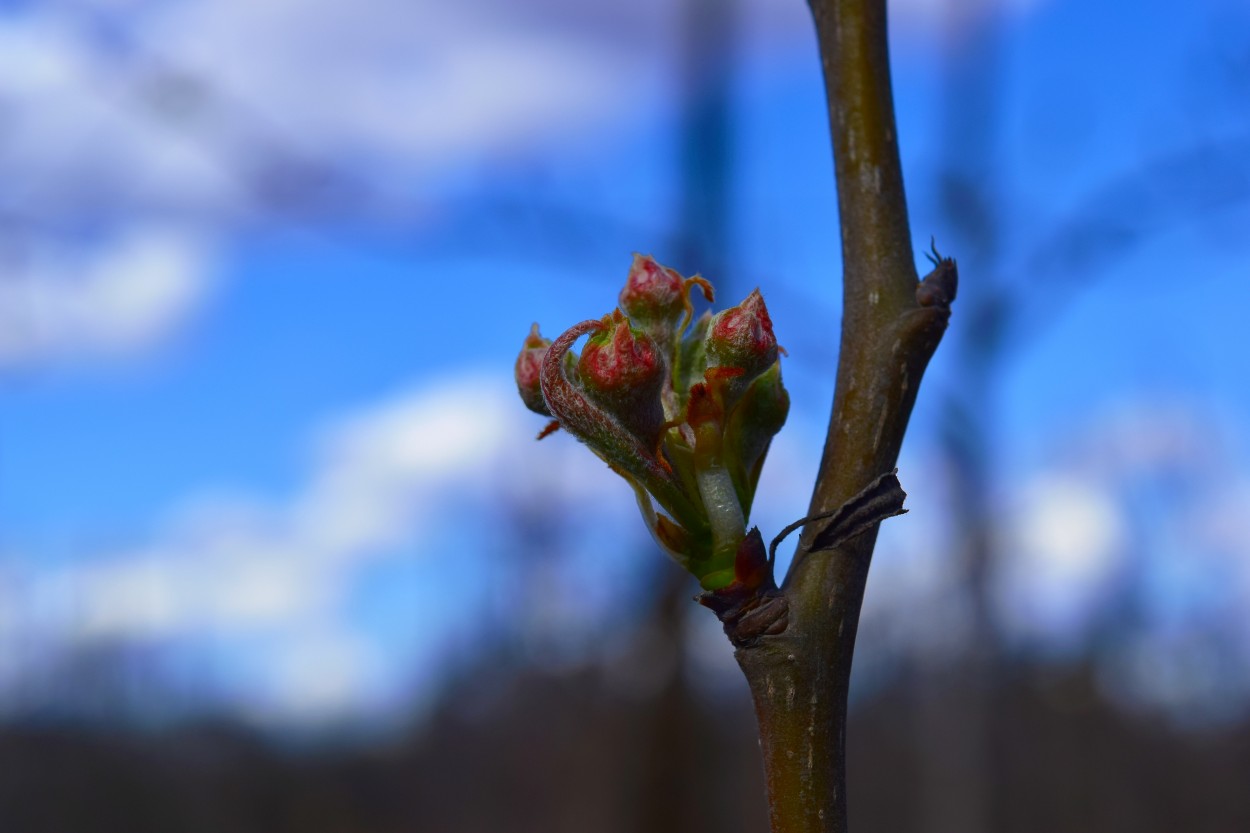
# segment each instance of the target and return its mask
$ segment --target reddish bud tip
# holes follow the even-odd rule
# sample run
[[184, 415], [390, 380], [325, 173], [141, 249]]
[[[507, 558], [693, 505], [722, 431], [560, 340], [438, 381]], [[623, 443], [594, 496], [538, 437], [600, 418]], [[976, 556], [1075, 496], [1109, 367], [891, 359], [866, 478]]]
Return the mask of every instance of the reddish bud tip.
[[626, 283], [619, 296], [620, 306], [628, 316], [642, 322], [651, 322], [673, 326], [685, 310], [684, 294], [685, 282], [675, 270], [661, 265], [651, 256], [635, 254]]
[[542, 362], [552, 342], [542, 337], [539, 331], [539, 325], [535, 323], [525, 341], [516, 362], [514, 373], [520, 397], [528, 409], [545, 416], [552, 416], [542, 396], [540, 381]]
[[602, 328], [588, 339], [577, 366], [578, 377], [589, 395], [649, 443], [657, 441], [664, 421], [660, 392], [667, 380], [667, 367], [654, 342], [646, 333], [631, 326], [630, 322], [618, 309], [601, 320]]
[[627, 474], [649, 492], [676, 517], [690, 517], [692, 507], [673, 479], [673, 473], [655, 457], [658, 440], [664, 423], [659, 391], [665, 376], [660, 374], [650, 397], [639, 397], [647, 388], [624, 389], [619, 397], [591, 389], [571, 362], [571, 347], [578, 339], [587, 335], [599, 335], [611, 328], [617, 316], [613, 315], [601, 320], [586, 320], [568, 329], [552, 343], [542, 362], [541, 379], [544, 400], [563, 429], [586, 444], [615, 469]]
[[634, 329], [619, 309], [602, 319], [604, 327], [590, 337], [582, 353], [578, 366], [579, 377], [588, 389], [597, 393], [609, 394], [624, 393], [640, 386], [648, 386], [663, 378], [664, 367], [652, 341], [644, 332]]
[[753, 378], [771, 366], [777, 360], [778, 348], [771, 320], [762, 297], [757, 288], [738, 306], [722, 311], [713, 317], [706, 341], [708, 365], [740, 368], [748, 378]]
[[773, 581], [772, 568], [768, 560], [767, 552], [759, 528], [754, 526], [739, 545], [735, 559], [734, 568], [736, 581], [746, 590], [754, 591]]

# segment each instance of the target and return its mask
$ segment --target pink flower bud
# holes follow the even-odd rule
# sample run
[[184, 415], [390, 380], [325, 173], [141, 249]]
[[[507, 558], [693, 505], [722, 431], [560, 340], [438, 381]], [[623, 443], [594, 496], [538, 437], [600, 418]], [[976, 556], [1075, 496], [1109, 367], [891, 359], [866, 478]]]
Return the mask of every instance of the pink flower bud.
[[619, 309], [602, 319], [603, 327], [588, 339], [577, 366], [578, 376], [588, 395], [619, 420], [626, 427], [651, 444], [658, 443], [664, 420], [661, 392], [668, 379], [667, 367], [653, 340], [640, 330], [634, 328]]
[[645, 332], [658, 346], [665, 357], [671, 356], [681, 332], [689, 322], [694, 310], [687, 294], [697, 286], [709, 302], [713, 299], [712, 286], [699, 276], [686, 279], [673, 269], [663, 266], [650, 256], [636, 254], [625, 285], [619, 296], [620, 306], [636, 327]]
[[685, 310], [684, 296], [686, 284], [683, 278], [675, 270], [661, 265], [651, 256], [635, 254], [626, 283], [619, 296], [621, 309], [632, 319], [639, 322], [647, 321], [666, 322], [670, 328], [675, 325]]
[[[558, 426], [592, 450], [631, 485], [646, 523], [662, 546], [700, 580], [705, 589], [727, 604], [750, 603], [754, 596], [740, 594], [762, 588], [771, 572], [758, 532], [748, 535], [746, 523], [768, 444], [785, 421], [790, 401], [781, 382], [777, 345], [768, 311], [757, 289], [735, 308], [701, 317], [687, 333], [694, 312], [689, 293], [697, 286], [711, 302], [712, 288], [702, 277], [686, 278], [646, 256], [636, 254], [617, 310], [601, 319], [581, 321], [550, 342], [534, 326], [516, 362], [516, 378], [521, 397], [530, 409], [555, 418], [544, 434]], [[579, 358], [571, 348], [582, 338], [588, 339]]]
[[748, 382], [769, 368], [777, 360], [778, 348], [771, 321], [762, 296], [757, 288], [738, 306], [722, 311], [713, 317], [706, 340], [707, 366], [733, 367], [742, 370], [744, 379]]
[[542, 337], [539, 331], [539, 325], [535, 323], [525, 341], [516, 361], [514, 374], [520, 396], [527, 408], [543, 416], [552, 416], [543, 398], [540, 383], [540, 376], [543, 359], [552, 342]]
[[[583, 321], [566, 331], [554, 341], [543, 359], [540, 377], [544, 400], [561, 427], [588, 446], [614, 469], [653, 495], [663, 508], [687, 528], [699, 526], [698, 510], [667, 463], [657, 455], [660, 429], [642, 435], [636, 427], [640, 421], [655, 423], [655, 410], [660, 408], [657, 390], [652, 408], [620, 407], [632, 404], [629, 393], [611, 385], [603, 386], [603, 376], [613, 380], [615, 374], [602, 372], [602, 366], [614, 366], [607, 356], [593, 357], [586, 371], [598, 379], [595, 391], [587, 383], [580, 370], [568, 361], [573, 343], [582, 336], [602, 334], [606, 330], [614, 332], [617, 318], [624, 319], [618, 312], [603, 319]], [[634, 333], [602, 339], [610, 343], [620, 338], [626, 347], [618, 354], [630, 354], [635, 348], [629, 344], [638, 340]], [[645, 360], [638, 363], [644, 367], [652, 363]], [[656, 383], [647, 380], [643, 389]], [[645, 355], [647, 347], [636, 348]], [[658, 417], [662, 429], [662, 411]]]

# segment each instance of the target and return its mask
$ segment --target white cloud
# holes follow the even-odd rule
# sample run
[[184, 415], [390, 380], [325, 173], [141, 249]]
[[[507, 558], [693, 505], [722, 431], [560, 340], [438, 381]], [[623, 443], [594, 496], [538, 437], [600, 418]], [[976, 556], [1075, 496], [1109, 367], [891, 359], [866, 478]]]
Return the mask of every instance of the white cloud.
[[[1236, 434], [1206, 408], [1171, 399], [1128, 401], [1091, 423], [1020, 490], [1000, 546], [1001, 560], [996, 566], [999, 613], [1010, 632], [1034, 645], [1084, 652], [1099, 666], [1101, 682], [1111, 694], [1137, 708], [1167, 712], [1180, 721], [1218, 720], [1244, 709], [1250, 689], [1250, 634], [1244, 614], [1250, 593], [1250, 525], [1245, 524], [1247, 488], [1244, 464], [1230, 438]], [[1112, 638], [1117, 640], [1114, 651], [1096, 650]]]
[[1028, 561], [1025, 568], [1038, 582], [1053, 582], [1060, 585], [1083, 584], [1099, 580], [1107, 574], [1125, 540], [1125, 521], [1114, 497], [1108, 490], [1079, 477], [1046, 475], [1031, 483], [1025, 495], [1012, 551]]
[[374, 550], [403, 539], [423, 520], [424, 506], [468, 482], [479, 481], [483, 470], [500, 451], [507, 436], [517, 439], [514, 391], [494, 380], [476, 379], [431, 390], [418, 391], [339, 422], [323, 436], [318, 470], [308, 489], [289, 509], [289, 528], [302, 553], [315, 553], [332, 561]]
[[[469, 375], [417, 386], [326, 425], [314, 438], [305, 481], [284, 499], [266, 503], [242, 493], [187, 495], [154, 520], [149, 537], [126, 550], [80, 554], [73, 561], [56, 568], [27, 567], [8, 576], [0, 594], [13, 603], [0, 623], [0, 638], [47, 645], [46, 655], [111, 641], [190, 645], [207, 638], [266, 655], [246, 687], [242, 708], [259, 708], [256, 719], [316, 721], [386, 698], [410, 678], [379, 668], [376, 634], [356, 632], [345, 607], [353, 602], [356, 577], [376, 559], [423, 556], [450, 540], [469, 555], [489, 547], [507, 515], [499, 506], [541, 500], [544, 506], [577, 507], [577, 521], [624, 546], [645, 536], [627, 486], [569, 436], [533, 441], [541, 420], [520, 409], [510, 377]], [[598, 562], [612, 549], [610, 542], [596, 553]], [[472, 615], [472, 606], [461, 604], [460, 613]]]
[[[649, 82], [654, 51], [548, 27], [503, 4], [380, 1], [362, 6], [318, 0], [194, 0], [182, 3], [37, 6], [0, 16], [0, 98], [5, 114], [4, 152], [0, 156], [5, 248], [23, 255], [5, 262], [0, 290], [0, 364], [29, 367], [68, 360], [116, 360], [173, 333], [205, 299], [211, 252], [240, 230], [278, 215], [414, 218], [426, 210], [430, 183], [455, 169], [541, 142], [560, 141], [629, 117], [630, 102]], [[195, 232], [178, 238], [146, 228], [153, 216]]]
[[362, 706], [383, 696], [385, 686], [380, 684], [385, 660], [370, 640], [347, 630], [324, 628], [299, 635], [290, 641], [277, 659], [267, 690], [252, 700], [249, 708], [254, 718], [265, 723], [296, 724], [330, 721], [361, 714]]
[[[534, 443], [535, 423], [518, 407], [510, 378], [471, 376], [412, 389], [340, 420], [319, 434], [305, 483], [285, 500], [268, 506], [244, 494], [187, 495], [154, 524], [150, 539], [129, 550], [79, 559], [73, 566], [31, 577], [34, 598], [58, 597], [65, 602], [36, 621], [32, 610], [16, 625], [61, 632], [63, 639], [168, 639], [205, 630], [228, 633], [283, 626], [327, 615], [349, 590], [352, 572], [373, 558], [393, 556], [416, 543], [452, 534], [449, 524], [468, 514], [485, 518], [510, 491], [543, 492], [545, 499], [564, 506], [576, 496], [584, 504], [581, 514], [636, 522], [630, 492], [595, 458], [567, 437]], [[466, 540], [489, 533], [490, 524], [456, 533]]]
[[384, 0], [352, 5], [326, 0], [190, 0], [121, 10], [67, 4], [36, 7], [0, 18], [0, 98], [6, 105], [6, 146], [0, 162], [10, 200], [21, 194], [21, 216], [55, 220], [108, 218], [133, 213], [170, 212], [211, 225], [249, 223], [284, 177], [344, 175], [365, 180], [373, 188], [409, 195], [423, 179], [529, 143], [559, 141], [630, 118], [634, 101], [665, 68], [654, 10], [628, 38], [507, 4], [482, 0], [450, 4], [426, 0]]
[[20, 366], [86, 356], [127, 354], [146, 348], [180, 326], [208, 291], [212, 267], [206, 249], [196, 237], [181, 230], [156, 226], [133, 226], [107, 238], [70, 248], [57, 245], [28, 245], [25, 259], [0, 277], [0, 366]]
[[508, 437], [502, 386], [492, 380], [474, 379], [405, 393], [345, 420], [325, 433], [305, 485], [287, 502], [268, 507], [241, 496], [188, 497], [155, 526], [152, 542], [134, 551], [92, 561], [89, 567], [75, 568], [80, 636], [160, 638], [199, 628], [237, 630], [286, 622], [321, 611], [341, 595], [343, 571], [359, 560], [376, 556], [426, 533], [449, 501], [480, 475], [483, 465]]
[[1058, 468], [1037, 473], [1017, 491], [998, 533], [999, 562], [995, 564], [996, 596], [1001, 623], [1011, 632], [1052, 644], [1078, 644], [1090, 622], [1095, 619], [1125, 556], [1129, 540], [1129, 522], [1113, 483], [1081, 468]]
[[1080, 639], [1097, 612], [1124, 556], [1128, 537], [1128, 522], [1113, 486], [1087, 472], [1064, 470], [1037, 473], [1018, 493], [999, 537], [1000, 562], [996, 565], [999, 615], [1009, 630], [1056, 644]]
[[[208, 264], [188, 265], [186, 250], [114, 251], [133, 230], [156, 216], [195, 230], [199, 255], [230, 240], [233, 232], [276, 217], [398, 219], [405, 223], [430, 213], [437, 181], [493, 158], [580, 140], [668, 106], [658, 92], [673, 75], [683, 43], [681, 9], [661, 0], [621, 3], [391, 0], [346, 4], [332, 0], [192, 0], [164, 3], [100, 0], [88, 3], [35, 4], [0, 16], [0, 98], [5, 114], [4, 152], [0, 154], [1, 207], [7, 238], [59, 262], [50, 266], [5, 263], [12, 287], [0, 299], [0, 362], [36, 367], [50, 360], [119, 358], [175, 330], [208, 295], [201, 291]], [[736, 34], [748, 49], [810, 40], [810, 21], [803, 5], [745, 0]], [[986, 0], [970, 5], [923, 0], [896, 0], [895, 17], [928, 25], [937, 13], [974, 19], [990, 8], [1027, 6], [1030, 0]], [[66, 275], [118, 266], [138, 271], [132, 278], [68, 280]], [[103, 230], [104, 242], [81, 242], [83, 229]], [[137, 263], [113, 262], [114, 255], [138, 258]]]
[[[94, 218], [152, 212], [210, 223], [251, 222], [272, 177], [348, 173], [387, 193], [410, 194], [424, 179], [535, 143], [557, 143], [637, 120], [640, 104], [654, 111], [665, 103], [652, 95], [677, 70], [684, 43], [682, 10], [660, 0], [624, 4], [551, 0], [520, 5], [502, 0], [374, 0], [362, 5], [320, 0], [188, 0], [176, 3], [44, 3], [0, 17], [0, 98], [6, 106], [5, 152], [0, 159], [7, 194], [24, 216]], [[802, 5], [745, 0], [735, 37], [754, 42], [810, 43], [810, 18]], [[903, 23], [951, 14], [963, 21], [999, 8], [1025, 8], [1040, 0], [984, 0], [974, 3], [897, 0], [893, 13]], [[707, 13], [724, 13], [714, 2]]]

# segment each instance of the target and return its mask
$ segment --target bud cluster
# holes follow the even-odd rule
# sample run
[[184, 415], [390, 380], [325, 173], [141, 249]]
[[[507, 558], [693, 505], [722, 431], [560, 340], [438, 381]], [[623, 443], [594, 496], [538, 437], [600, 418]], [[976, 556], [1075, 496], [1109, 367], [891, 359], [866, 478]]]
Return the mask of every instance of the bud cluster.
[[[685, 278], [648, 256], [636, 255], [616, 310], [600, 319], [581, 322], [549, 342], [534, 325], [516, 362], [516, 380], [522, 400], [531, 410], [554, 419], [539, 438], [560, 427], [581, 441], [633, 486], [646, 523], [661, 546], [698, 578], [705, 590], [716, 591], [746, 579], [741, 551], [748, 542], [746, 526], [763, 462], [771, 440], [785, 422], [790, 400], [782, 384], [778, 346], [763, 298], [756, 289], [739, 305], [693, 321], [692, 291], [698, 290], [711, 302], [713, 287], [701, 277]], [[582, 336], [589, 336], [579, 357], [572, 348]]]

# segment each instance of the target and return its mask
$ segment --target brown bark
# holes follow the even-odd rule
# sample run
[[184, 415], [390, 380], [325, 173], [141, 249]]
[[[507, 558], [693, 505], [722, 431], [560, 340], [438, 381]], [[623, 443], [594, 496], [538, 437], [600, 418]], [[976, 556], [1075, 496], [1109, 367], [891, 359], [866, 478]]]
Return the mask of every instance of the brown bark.
[[[924, 281], [919, 281], [914, 265], [891, 93], [884, 0], [810, 0], [820, 44], [833, 142], [843, 256], [843, 322], [834, 404], [809, 516], [827, 516], [893, 470], [923, 373], [945, 330], [957, 276], [953, 261], [941, 259]], [[836, 518], [808, 522], [781, 592], [790, 611], [784, 632], [759, 636], [739, 646], [736, 655], [752, 690], [761, 732], [773, 833], [841, 833], [847, 829], [845, 766], [847, 696], [859, 615], [877, 531], [876, 523], [827, 549], [820, 548]]]

